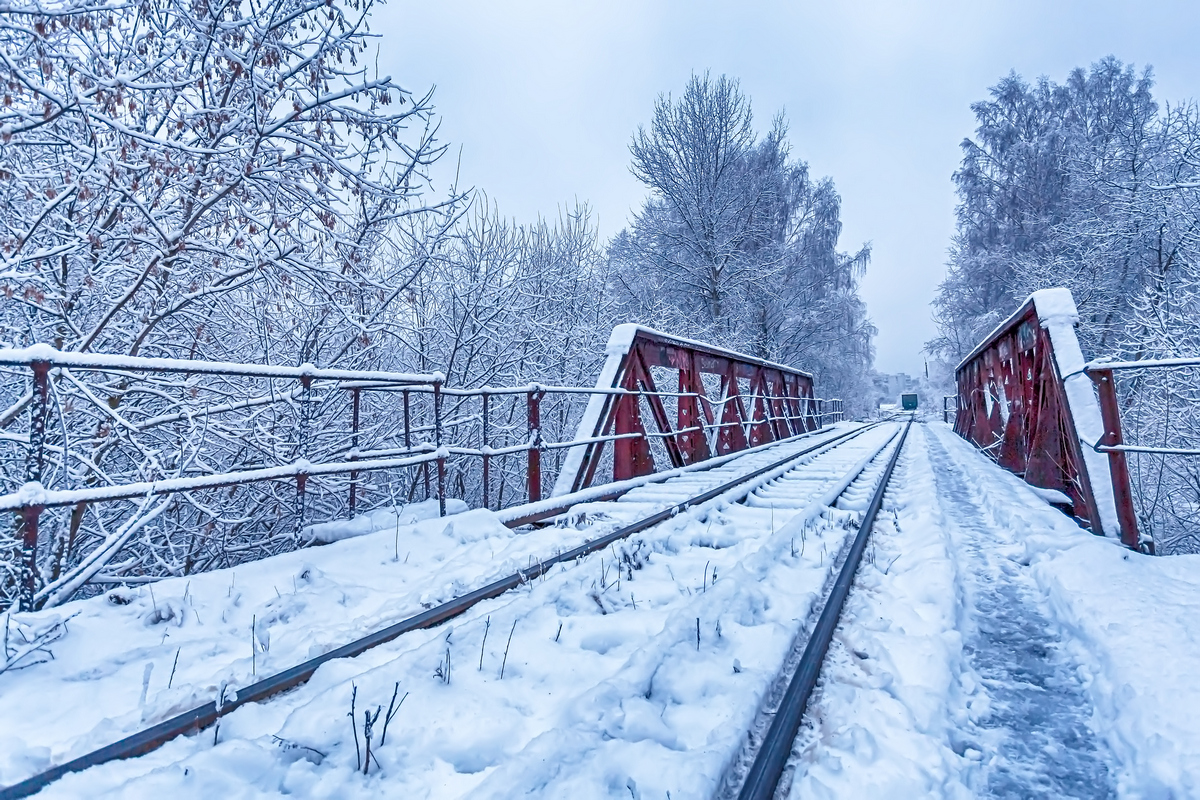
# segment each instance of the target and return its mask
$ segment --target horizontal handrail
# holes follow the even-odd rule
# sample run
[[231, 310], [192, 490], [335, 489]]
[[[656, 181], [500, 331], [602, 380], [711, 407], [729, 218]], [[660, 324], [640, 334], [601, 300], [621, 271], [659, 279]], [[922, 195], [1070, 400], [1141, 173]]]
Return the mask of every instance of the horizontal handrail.
[[57, 350], [49, 345], [41, 344], [19, 349], [7, 348], [0, 349], [0, 365], [32, 367], [34, 363], [44, 363], [54, 367], [106, 371], [121, 370], [172, 373], [189, 373], [247, 377], [348, 381], [357, 380], [372, 384], [383, 382], [394, 384], [440, 384], [445, 382], [444, 374], [435, 372], [426, 374], [328, 368], [319, 368], [309, 362], [296, 367], [247, 364], [231, 362], [67, 352]]

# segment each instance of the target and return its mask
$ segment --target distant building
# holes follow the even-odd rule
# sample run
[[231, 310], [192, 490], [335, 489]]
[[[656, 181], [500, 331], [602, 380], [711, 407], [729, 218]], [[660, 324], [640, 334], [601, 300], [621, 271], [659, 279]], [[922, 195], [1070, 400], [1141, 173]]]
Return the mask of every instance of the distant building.
[[876, 398], [876, 405], [885, 404], [899, 404], [901, 394], [905, 393], [916, 392], [918, 387], [918, 381], [905, 373], [886, 374], [875, 373], [873, 380]]

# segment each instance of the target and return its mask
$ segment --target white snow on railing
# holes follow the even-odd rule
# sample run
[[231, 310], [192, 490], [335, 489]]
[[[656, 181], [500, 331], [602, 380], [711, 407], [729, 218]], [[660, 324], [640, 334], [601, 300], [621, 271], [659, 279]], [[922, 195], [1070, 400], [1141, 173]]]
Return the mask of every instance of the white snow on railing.
[[36, 344], [25, 348], [0, 348], [0, 365], [15, 366], [28, 366], [34, 361], [46, 362], [55, 367], [90, 369], [212, 374], [251, 377], [326, 380], [357, 380], [364, 381], [421, 384], [442, 383], [446, 379], [442, 373], [419, 374], [378, 371], [319, 368], [309, 363], [295, 367], [215, 361], [147, 357], [60, 351], [46, 344]]

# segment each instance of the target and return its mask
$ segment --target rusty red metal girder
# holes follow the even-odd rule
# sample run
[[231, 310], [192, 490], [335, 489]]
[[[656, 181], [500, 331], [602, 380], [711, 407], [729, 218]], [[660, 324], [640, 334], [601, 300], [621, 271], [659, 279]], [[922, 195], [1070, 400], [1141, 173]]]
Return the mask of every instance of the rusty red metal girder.
[[[1098, 535], [1105, 533], [1093, 481], [1111, 481], [1122, 543], [1135, 548], [1139, 542], [1127, 470], [1122, 471], [1110, 458], [1111, 474], [1098, 475], [1088, 470], [1083, 449], [1094, 443], [1082, 443], [1048, 330], [1041, 323], [1033, 297], [974, 349], [956, 368], [957, 391], [956, 433], [981, 448], [1000, 465], [1036, 487], [1060, 491], [1070, 498], [1072, 515]], [[1119, 441], [1119, 419], [1114, 424], [1110, 414], [1104, 414], [1106, 429], [1117, 426], [1106, 438]]]
[[[620, 358], [606, 388], [623, 389], [630, 393], [596, 399], [600, 412], [585, 419], [576, 437], [581, 440], [615, 436], [613, 454], [613, 479], [619, 481], [656, 472], [652, 439], [661, 440], [669, 468], [679, 467], [817, 429], [822, 423], [815, 404], [812, 375], [789, 367], [639, 327], [625, 348], [615, 355], [610, 345], [610, 359]], [[592, 483], [601, 460], [604, 441], [588, 442], [574, 472], [558, 483], [555, 494], [583, 489]], [[656, 383], [652, 371], [655, 367], [675, 371], [678, 392], [673, 420], [662, 399], [670, 394]], [[704, 374], [718, 377], [720, 397], [710, 397], [703, 380]], [[643, 419], [647, 411], [658, 433], [648, 431]]]

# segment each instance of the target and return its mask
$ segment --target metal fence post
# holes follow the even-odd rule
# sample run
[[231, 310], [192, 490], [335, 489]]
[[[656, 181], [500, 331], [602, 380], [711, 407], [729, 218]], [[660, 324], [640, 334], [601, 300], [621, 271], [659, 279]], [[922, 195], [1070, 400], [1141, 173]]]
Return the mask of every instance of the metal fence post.
[[485, 510], [490, 508], [490, 450], [489, 427], [490, 420], [489, 405], [489, 393], [485, 388], [481, 394], [482, 404], [482, 506]]
[[[48, 375], [50, 364], [46, 361], [32, 361], [34, 389], [32, 397], [29, 442], [26, 463], [26, 483], [41, 483], [44, 459], [46, 417], [48, 410]], [[38, 523], [43, 508], [37, 504], [24, 507], [20, 513], [19, 524], [21, 529], [22, 555], [19, 583], [18, 611], [32, 611], [37, 579]]]
[[[301, 404], [301, 416], [297, 446], [297, 460], [305, 459], [308, 447], [308, 438], [310, 419], [311, 379], [308, 375], [300, 378], [302, 386]], [[306, 472], [301, 471], [296, 477], [296, 517], [294, 531], [295, 540], [299, 540], [302, 535], [306, 502], [306, 487], [308, 476]]]
[[535, 385], [534, 389], [527, 393], [527, 404], [529, 447], [527, 451], [528, 463], [528, 502], [535, 502], [541, 500], [541, 457], [540, 402], [543, 392]]
[[[360, 412], [360, 390], [356, 387], [352, 392], [352, 432], [350, 462], [358, 460]], [[349, 516], [352, 520], [355, 516], [357, 497], [357, 487], [358, 471], [351, 471], [350, 476]]]
[[439, 506], [439, 516], [444, 517], [446, 513], [445, 480], [445, 471], [446, 461], [444, 456], [441, 452], [442, 442], [441, 391], [441, 381], [435, 381], [433, 386], [435, 444], [437, 451], [437, 490]]
[[[1122, 543], [1135, 550], [1139, 547], [1139, 534], [1126, 455], [1123, 450], [1106, 450], [1108, 460]], [[1097, 385], [1104, 431], [1104, 435], [1098, 444], [1102, 446], [1115, 447], [1123, 444], [1122, 439], [1119, 407], [1112, 369], [1088, 370], [1088, 375]], [[1147, 543], [1149, 552], [1153, 553], [1153, 542]]]

